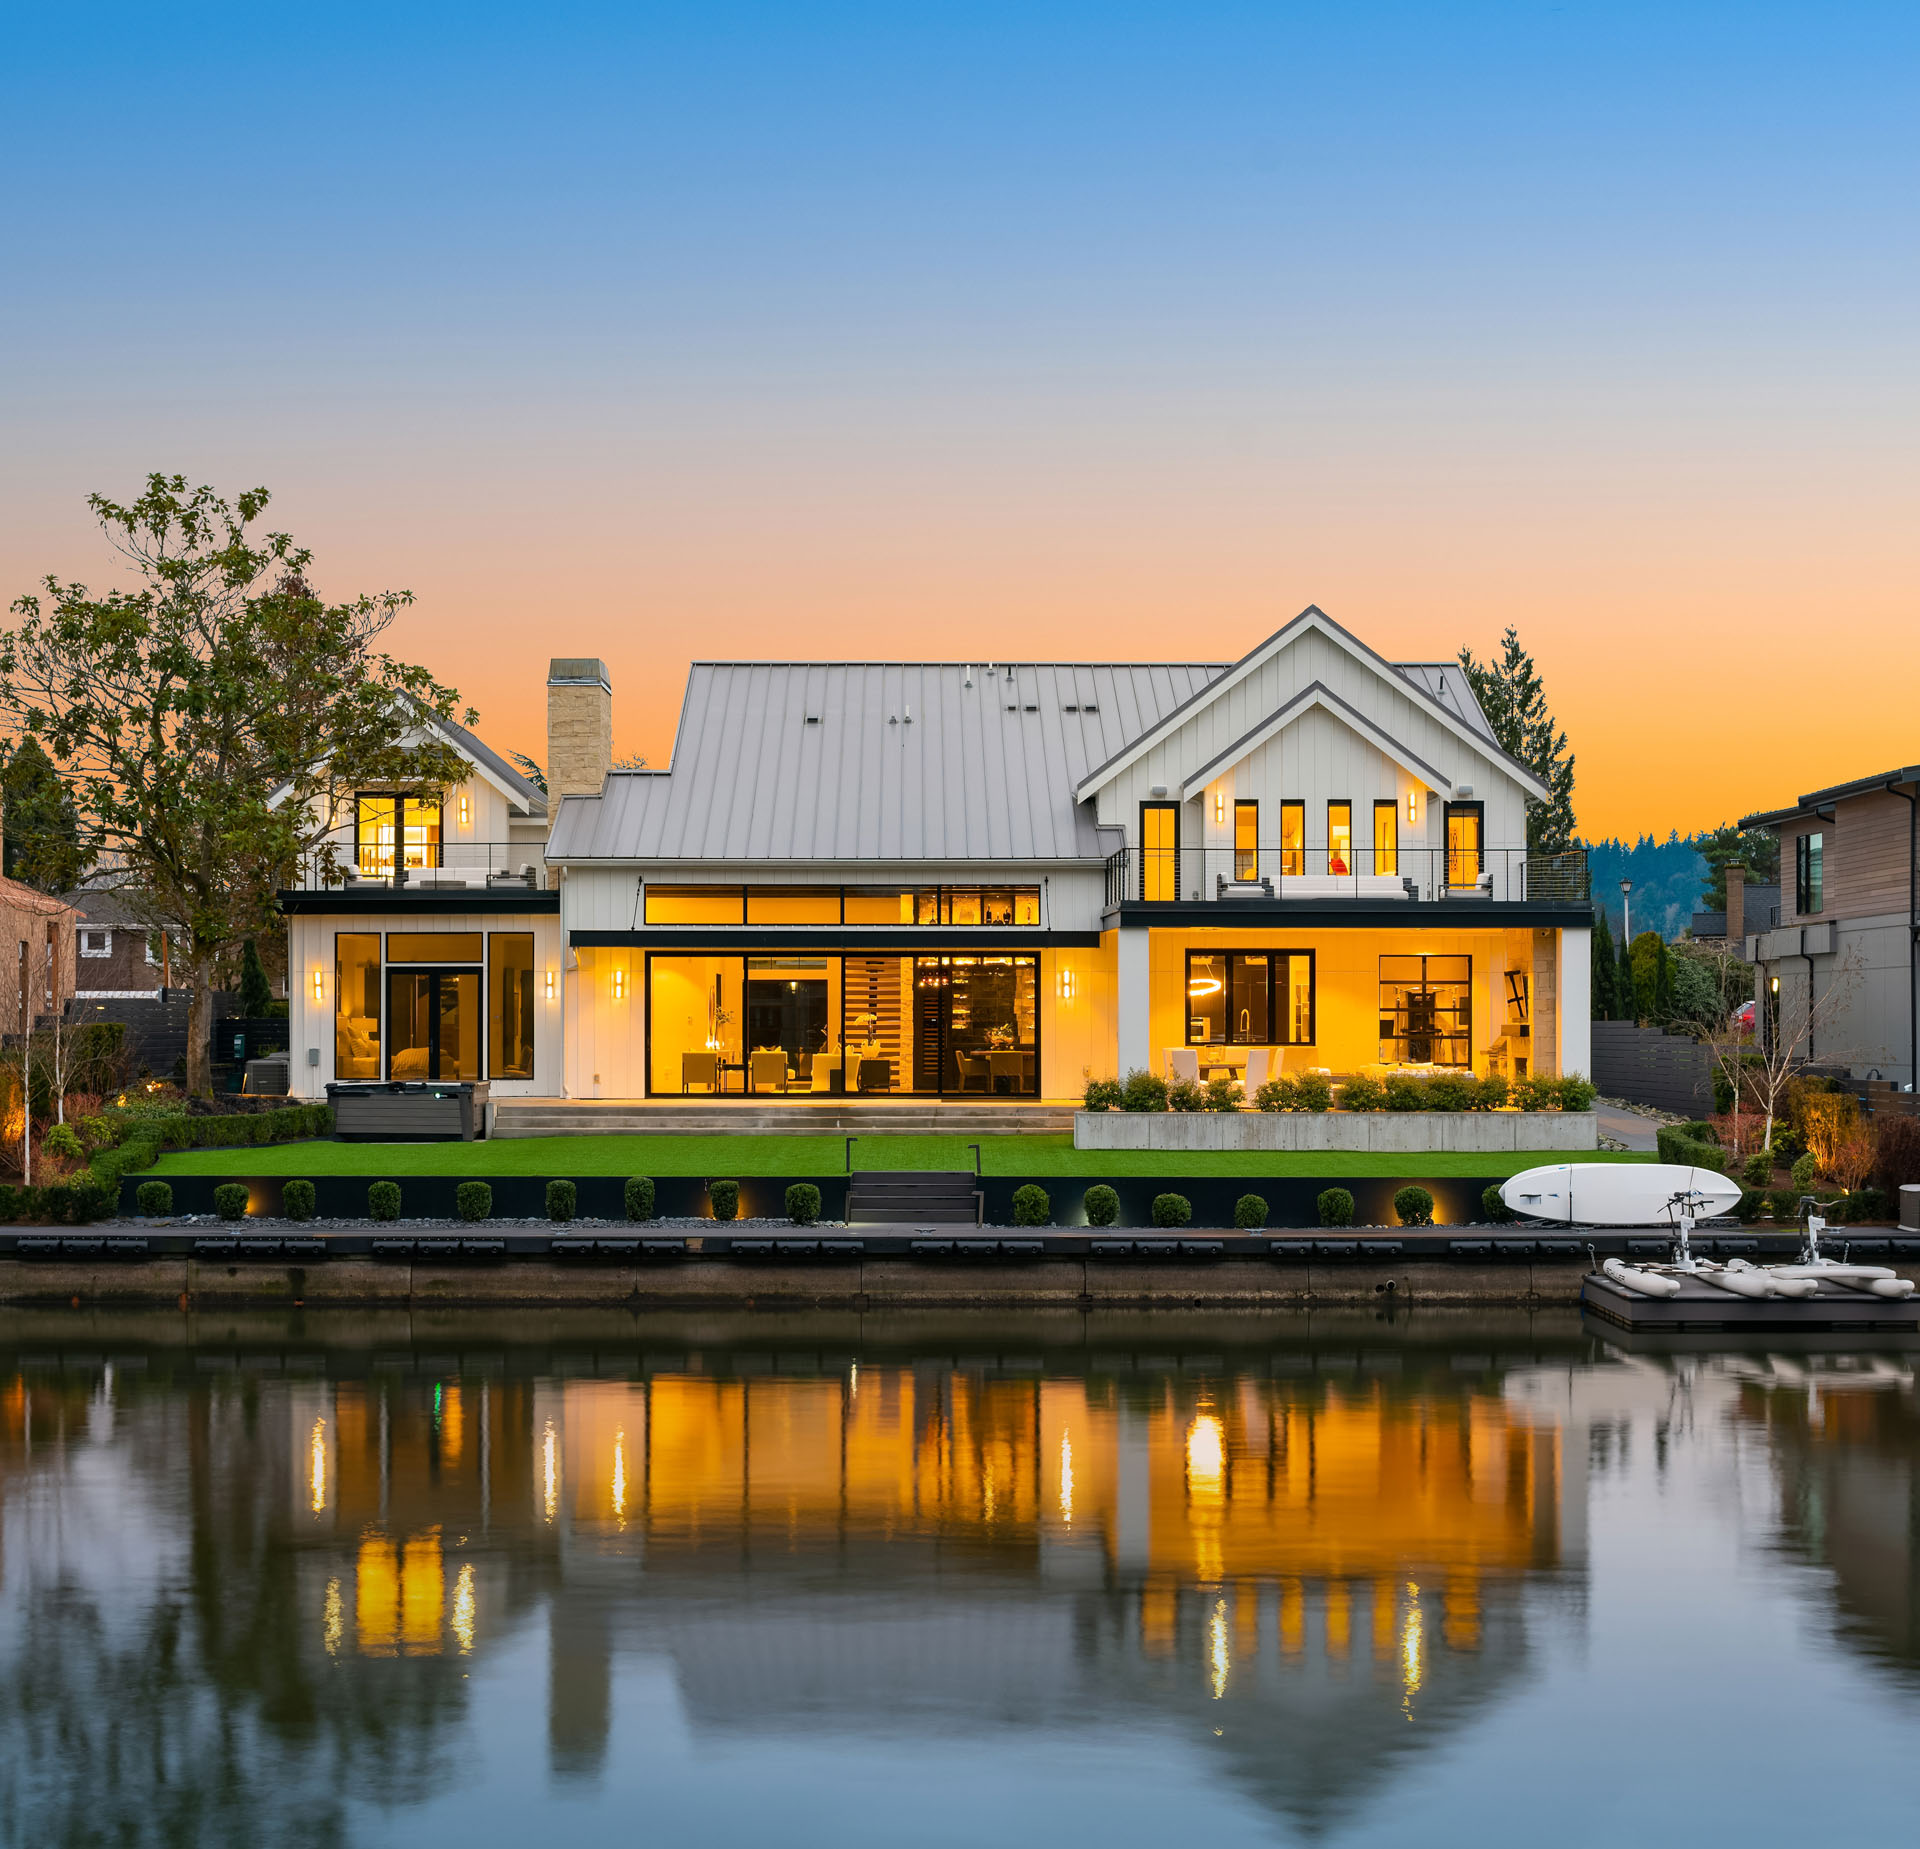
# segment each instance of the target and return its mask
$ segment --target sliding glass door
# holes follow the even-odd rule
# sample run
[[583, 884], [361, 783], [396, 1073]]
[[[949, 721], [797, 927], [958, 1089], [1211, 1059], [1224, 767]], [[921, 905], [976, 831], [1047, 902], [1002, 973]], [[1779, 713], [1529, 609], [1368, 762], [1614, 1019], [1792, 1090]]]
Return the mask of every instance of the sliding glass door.
[[480, 972], [476, 970], [391, 970], [388, 975], [387, 1036], [390, 1080], [460, 1081], [480, 1079]]

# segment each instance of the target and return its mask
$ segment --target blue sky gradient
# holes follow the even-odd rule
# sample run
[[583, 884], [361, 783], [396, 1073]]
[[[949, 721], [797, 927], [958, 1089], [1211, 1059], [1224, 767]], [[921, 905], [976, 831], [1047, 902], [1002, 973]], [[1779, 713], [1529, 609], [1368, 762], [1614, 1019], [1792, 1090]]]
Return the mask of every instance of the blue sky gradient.
[[[1917, 10], [1910, 7], [326, 7], [102, 7], [5, 10], [0, 411], [7, 429], [0, 583], [10, 597], [42, 573], [106, 576], [82, 500], [164, 466], [235, 488], [263, 480], [337, 592], [405, 583], [422, 595], [397, 640], [473, 697], [495, 742], [538, 750], [544, 655], [600, 652], [614, 665], [622, 746], [664, 759], [690, 654], [1235, 655], [1311, 600], [1392, 652], [1486, 650], [1511, 620], [1534, 646], [1581, 754], [1581, 820], [1596, 833], [1687, 828], [1914, 755], [1907, 714], [1914, 659]], [[1811, 610], [1893, 661], [1863, 684], [1854, 650], [1805, 652]], [[1810, 718], [1792, 762], [1755, 732], [1756, 699], [1774, 725]]]

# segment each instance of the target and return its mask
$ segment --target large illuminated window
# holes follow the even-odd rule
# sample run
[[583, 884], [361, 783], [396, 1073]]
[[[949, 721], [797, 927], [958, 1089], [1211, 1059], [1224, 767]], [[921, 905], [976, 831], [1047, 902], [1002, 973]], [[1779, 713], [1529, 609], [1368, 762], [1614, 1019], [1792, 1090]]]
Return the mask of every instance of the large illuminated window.
[[1315, 1037], [1313, 952], [1284, 950], [1187, 953], [1186, 1039], [1189, 1044], [1276, 1045], [1311, 1045]]
[[1373, 808], [1373, 873], [1389, 875], [1397, 875], [1398, 803], [1392, 800], [1374, 802]]
[[427, 870], [441, 865], [442, 813], [440, 800], [389, 792], [360, 792], [356, 798], [354, 855], [356, 871], [363, 878], [392, 878], [396, 869], [396, 850], [401, 870]]
[[1259, 806], [1257, 801], [1236, 801], [1234, 805], [1234, 877], [1236, 881], [1253, 881], [1259, 878], [1258, 826]]
[[737, 885], [724, 887], [656, 885], [649, 883], [645, 889], [644, 906], [646, 924], [716, 924], [739, 925], [745, 921], [745, 890]]
[[378, 933], [342, 933], [336, 934], [335, 999], [336, 1024], [335, 1077], [339, 1079], [377, 1080], [380, 1076], [381, 941]]
[[1384, 956], [1380, 959], [1379, 1056], [1382, 1063], [1470, 1067], [1472, 1063], [1472, 969], [1469, 955]]
[[1281, 873], [1283, 877], [1301, 877], [1306, 871], [1304, 803], [1295, 799], [1281, 802]]
[[1456, 889], [1471, 888], [1477, 884], [1484, 867], [1483, 812], [1480, 803], [1447, 804], [1445, 813], [1447, 886]]
[[1179, 843], [1179, 812], [1177, 804], [1163, 802], [1150, 802], [1141, 804], [1141, 899], [1147, 902], [1173, 902], [1179, 897], [1178, 849]]
[[1328, 802], [1328, 874], [1345, 875], [1353, 873], [1352, 806], [1350, 802], [1342, 800]]
[[488, 934], [488, 1075], [490, 1079], [531, 1080], [534, 1074], [535, 975], [534, 970], [534, 938], [531, 932], [494, 932]]

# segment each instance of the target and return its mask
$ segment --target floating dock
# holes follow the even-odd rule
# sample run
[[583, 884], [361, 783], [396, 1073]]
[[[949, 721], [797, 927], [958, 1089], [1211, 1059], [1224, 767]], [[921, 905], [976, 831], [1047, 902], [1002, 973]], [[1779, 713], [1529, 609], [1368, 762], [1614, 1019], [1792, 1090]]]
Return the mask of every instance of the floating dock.
[[1622, 1329], [1637, 1332], [1685, 1331], [1920, 1332], [1920, 1294], [1902, 1300], [1877, 1297], [1864, 1291], [1822, 1281], [1813, 1296], [1799, 1299], [1742, 1297], [1697, 1279], [1680, 1278], [1681, 1290], [1674, 1298], [1641, 1296], [1600, 1273], [1588, 1273], [1582, 1281], [1580, 1300], [1582, 1310]]

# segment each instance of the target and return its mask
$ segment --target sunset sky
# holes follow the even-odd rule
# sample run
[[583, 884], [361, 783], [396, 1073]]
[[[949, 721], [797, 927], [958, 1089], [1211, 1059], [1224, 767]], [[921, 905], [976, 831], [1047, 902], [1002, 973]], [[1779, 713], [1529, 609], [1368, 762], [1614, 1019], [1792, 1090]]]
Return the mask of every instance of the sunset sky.
[[420, 599], [394, 640], [476, 704], [491, 742], [540, 754], [547, 656], [598, 653], [612, 667], [619, 747], [664, 763], [690, 657], [1232, 658], [1312, 601], [1388, 654], [1435, 659], [1519, 625], [1579, 754], [1579, 823], [1591, 835], [1703, 827], [1830, 781], [1920, 759], [1919, 7], [1887, 5], [865, 6], [11, 6], [7, 8], [0, 292], [0, 586], [10, 600], [42, 574], [111, 579], [84, 495], [133, 493], [149, 468], [274, 491], [274, 518], [316, 549], [324, 592], [410, 587]]

